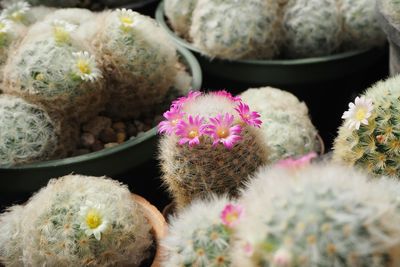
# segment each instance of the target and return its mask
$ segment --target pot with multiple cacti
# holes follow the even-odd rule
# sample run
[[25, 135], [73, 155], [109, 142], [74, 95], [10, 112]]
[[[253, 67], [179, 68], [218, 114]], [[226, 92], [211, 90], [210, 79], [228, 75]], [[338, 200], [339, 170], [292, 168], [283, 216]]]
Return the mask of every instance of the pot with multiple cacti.
[[131, 194], [126, 186], [110, 179], [75, 175], [69, 175], [61, 178], [51, 180], [48, 185], [33, 196], [26, 204], [14, 206], [10, 208], [0, 216], [0, 263], [10, 266], [37, 266], [41, 265], [74, 266], [144, 266], [158, 267], [161, 260], [158, 242], [164, 237], [166, 229], [165, 221], [157, 209], [141, 197]]

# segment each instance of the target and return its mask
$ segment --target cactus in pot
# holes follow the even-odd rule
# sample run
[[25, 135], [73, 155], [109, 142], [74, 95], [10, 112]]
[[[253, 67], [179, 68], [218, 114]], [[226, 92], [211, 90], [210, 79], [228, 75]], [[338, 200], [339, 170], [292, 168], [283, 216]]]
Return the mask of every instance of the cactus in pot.
[[304, 102], [300, 102], [295, 96], [288, 92], [269, 87], [262, 88], [253, 88], [248, 90], [241, 94], [242, 100], [248, 104], [250, 108], [259, 112], [263, 121], [262, 130], [265, 141], [270, 149], [269, 154], [269, 162], [273, 163], [281, 159], [299, 156], [312, 152], [321, 152], [322, 147], [318, 138], [318, 133], [310, 120], [307, 107]]
[[341, 34], [342, 28], [338, 2], [335, 0], [289, 0], [284, 12], [283, 23], [286, 38], [285, 53], [287, 57], [292, 58], [312, 57], [328, 55], [337, 50], [341, 43]]
[[164, 3], [165, 13], [171, 25], [176, 32], [181, 35], [187, 38], [189, 37], [189, 32], [192, 21], [192, 14], [195, 7], [197, 3], [197, 0], [188, 0], [184, 1], [176, 0], [166, 0]]
[[169, 234], [163, 242], [166, 252], [165, 260], [162, 266], [168, 267], [185, 266], [197, 266], [201, 267], [212, 266], [227, 267], [231, 266], [230, 253], [230, 245], [232, 236], [234, 229], [241, 219], [244, 212], [239, 204], [232, 203], [225, 197], [214, 197], [209, 200], [203, 201], [197, 200], [180, 213], [177, 217], [172, 218], [170, 222]]
[[163, 180], [172, 194], [177, 208], [181, 209], [197, 198], [207, 198], [212, 192], [221, 195], [227, 193], [232, 196], [236, 196], [240, 187], [259, 166], [267, 163], [267, 148], [261, 135], [259, 114], [249, 110], [247, 105], [241, 102], [239, 98], [233, 97], [225, 91], [220, 91], [207, 94], [203, 94], [199, 92], [192, 92], [186, 97], [182, 97], [173, 103], [170, 110], [164, 113], [165, 121], [160, 123], [158, 131], [164, 135], [160, 142], [160, 148], [159, 157], [163, 174]]
[[400, 151], [399, 127], [397, 122], [400, 120], [400, 113], [398, 109], [399, 104], [400, 92], [399, 86], [400, 82], [400, 77], [396, 76], [385, 81], [381, 81], [367, 90], [364, 95], [356, 98], [355, 102], [349, 104], [349, 110], [342, 115], [345, 120], [342, 126], [340, 127], [338, 136], [335, 141], [334, 150], [334, 160], [341, 163], [349, 165], [355, 165], [367, 170], [371, 173], [378, 175], [385, 175], [399, 177], [400, 175], [399, 159]]
[[104, 63], [106, 74], [109, 78], [109, 89], [111, 93], [111, 101], [107, 104], [106, 112], [113, 117], [122, 118], [136, 118], [152, 110], [156, 105], [160, 104], [168, 92], [169, 88], [173, 86], [177, 72], [177, 66], [178, 62], [174, 45], [168, 38], [165, 32], [156, 24], [154, 20], [130, 10], [123, 9], [110, 12], [105, 12], [99, 19], [98, 34], [94, 40], [97, 53]]
[[[19, 227], [21, 238], [1, 251], [0, 259], [6, 259], [2, 262], [11, 261], [12, 254], [7, 253], [15, 251], [14, 255], [17, 266], [28, 265], [37, 266], [41, 265], [60, 266], [139, 266], [144, 259], [149, 256], [149, 249], [152, 244], [151, 227], [138, 204], [133, 200], [128, 188], [110, 179], [72, 175], [51, 180], [47, 186], [34, 195], [24, 207], [18, 221], [9, 219], [9, 214], [2, 215], [2, 221], [13, 224], [6, 227]], [[18, 251], [22, 252], [16, 258]]]
[[102, 70], [96, 59], [90, 52], [90, 47], [74, 35], [77, 26], [62, 20], [40, 22], [31, 27], [26, 36], [4, 68], [4, 92], [22, 96], [32, 102], [41, 104], [51, 113], [55, 112], [63, 115], [67, 118], [80, 122], [84, 122], [96, 115], [104, 108], [105, 103], [108, 99], [108, 94], [105, 87], [105, 82], [102, 78]]
[[66, 156], [74, 150], [78, 138], [78, 127], [74, 124], [66, 124], [61, 118], [55, 117], [51, 117], [42, 107], [29, 103], [22, 99], [14, 96], [4, 95], [0, 95], [0, 112], [2, 115], [0, 118], [1, 131], [0, 132], [0, 166], [12, 166], [46, 160]]
[[190, 34], [193, 44], [205, 54], [212, 58], [216, 57], [231, 60], [250, 58], [255, 59], [267, 59], [276, 56], [279, 52], [279, 47], [281, 40], [281, 27], [279, 13], [279, 4], [274, 0], [265, 0], [261, 1], [255, 0], [242, 1], [232, 0], [225, 1], [213, 0], [199, 0], [193, 12]]
[[400, 262], [399, 250], [400, 246], [398, 219], [400, 219], [399, 184], [393, 180], [386, 179], [370, 182], [366, 174], [347, 167], [331, 165], [308, 165], [296, 170], [279, 167], [261, 170], [243, 194], [242, 202], [246, 215], [236, 229], [234, 239], [237, 240], [232, 251], [233, 266], [294, 266], [298, 267], [319, 266], [341, 266], [352, 267], [369, 266], [390, 267], [399, 266]]

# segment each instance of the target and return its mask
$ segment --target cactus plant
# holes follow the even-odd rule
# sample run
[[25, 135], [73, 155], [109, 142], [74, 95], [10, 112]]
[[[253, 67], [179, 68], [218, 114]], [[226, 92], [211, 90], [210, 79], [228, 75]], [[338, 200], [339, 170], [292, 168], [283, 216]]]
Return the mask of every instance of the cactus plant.
[[242, 202], [246, 214], [236, 229], [234, 238], [236, 242], [232, 253], [233, 266], [249, 267], [254, 266], [294, 266], [298, 267], [315, 266], [344, 266], [349, 267], [372, 266], [400, 266], [400, 241], [399, 237], [400, 229], [398, 222], [400, 218], [399, 185], [396, 181], [385, 179], [373, 182], [367, 181], [368, 176], [353, 169], [332, 165], [309, 165], [297, 170], [278, 167], [262, 169], [243, 194]]
[[341, 0], [341, 14], [344, 16], [343, 45], [347, 50], [366, 48], [383, 45], [386, 39], [385, 35], [379, 26], [375, 11], [375, 0]]
[[27, 102], [20, 98], [7, 95], [0, 95], [0, 123], [1, 130], [0, 133], [0, 166], [12, 166], [50, 159], [65, 156], [74, 149], [78, 135], [78, 127], [72, 124], [67, 126], [58, 117], [50, 117], [48, 113], [39, 106]]
[[275, 162], [281, 159], [286, 158], [300, 156], [313, 151], [317, 152], [321, 152], [321, 146], [317, 137], [317, 131], [310, 120], [307, 107], [304, 103], [299, 101], [295, 96], [287, 92], [277, 89], [269, 87], [249, 89], [241, 94], [241, 98], [254, 110], [258, 111], [261, 115], [261, 119], [264, 123], [261, 127], [265, 141], [270, 149], [269, 154], [269, 162]]
[[[73, 175], [69, 175], [58, 179], [51, 180], [48, 185], [31, 198], [24, 208], [19, 220], [12, 220], [8, 214], [2, 216], [4, 221], [10, 223], [9, 227], [19, 227], [21, 238], [10, 243], [8, 247], [1, 250], [3, 254], [0, 258], [12, 261], [10, 252], [16, 251], [14, 255], [19, 251], [23, 253], [13, 260], [19, 262], [18, 266], [40, 266], [44, 265], [57, 266], [138, 266], [149, 254], [149, 248], [153, 242], [150, 232], [150, 226], [138, 204], [134, 202], [128, 188], [110, 179]], [[9, 239], [12, 233], [8, 231]]]
[[160, 144], [160, 158], [163, 175], [163, 180], [174, 197], [177, 208], [182, 209], [194, 199], [208, 197], [212, 192], [219, 195], [228, 193], [232, 196], [236, 196], [240, 187], [257, 168], [267, 162], [267, 148], [261, 136], [261, 130], [257, 128], [261, 123], [256, 112], [250, 112], [247, 105], [241, 102], [239, 98], [233, 97], [225, 91], [204, 94], [197, 92], [192, 92], [186, 97], [180, 98], [173, 103], [170, 110], [164, 113], [166, 120], [159, 125], [159, 132], [164, 134]]
[[339, 130], [339, 134], [335, 141], [334, 150], [334, 160], [345, 164], [358, 166], [378, 175], [400, 176], [399, 158], [400, 154], [400, 140], [398, 136], [399, 129], [398, 122], [400, 119], [400, 113], [398, 109], [399, 104], [400, 92], [399, 86], [400, 82], [400, 77], [398, 76], [378, 83], [366, 91], [364, 95], [356, 98], [355, 103], [350, 103], [350, 109], [343, 116], [346, 120]]
[[102, 72], [94, 56], [89, 54], [90, 48], [81, 41], [77, 39], [73, 32], [77, 27], [65, 21], [57, 20], [40, 22], [31, 27], [23, 41], [4, 67], [4, 92], [20, 95], [33, 102], [42, 104], [50, 112], [56, 112], [80, 122], [84, 122], [96, 115], [103, 109], [108, 98], [104, 80], [102, 78]]
[[183, 211], [176, 218], [172, 218], [170, 222], [169, 234], [162, 244], [166, 250], [166, 256], [162, 266], [168, 267], [185, 266], [209, 267], [207, 266], [229, 267], [231, 263], [229, 254], [230, 250], [230, 245], [233, 229], [241, 219], [243, 212], [239, 205], [232, 203], [225, 197], [215, 198], [205, 201], [196, 201]]
[[150, 18], [139, 14], [130, 10], [123, 9], [110, 12], [106, 12], [103, 16], [99, 18], [98, 35], [94, 41], [96, 47], [97, 53], [105, 64], [106, 74], [109, 78], [110, 83], [109, 88], [111, 92], [111, 100], [108, 104], [106, 112], [114, 117], [121, 118], [135, 118], [152, 110], [157, 104], [161, 103], [167, 93], [169, 88], [173, 85], [177, 71], [176, 65], [177, 61], [176, 51], [174, 45], [168, 38], [165, 32]]
[[338, 4], [336, 0], [289, 0], [284, 13], [283, 21], [286, 38], [286, 43], [285, 52], [287, 57], [294, 58], [322, 56], [330, 54], [339, 48], [341, 40], [341, 19]]
[[23, 25], [28, 26], [34, 23], [43, 19], [47, 15], [54, 11], [54, 9], [46, 7], [32, 7], [29, 3], [25, 1], [3, 0], [0, 4], [5, 8], [1, 12], [1, 16], [14, 22], [15, 23]]
[[164, 3], [165, 13], [171, 25], [176, 32], [181, 35], [187, 38], [189, 37], [189, 32], [192, 20], [192, 14], [195, 7], [197, 3], [197, 0], [188, 0], [184, 1], [176, 0], [166, 0]]
[[223, 1], [217, 0], [199, 0], [193, 12], [192, 23], [190, 33], [194, 45], [207, 55], [213, 58], [216, 57], [231, 60], [249, 58], [271, 58], [275, 56], [279, 53], [280, 38], [281, 34], [280, 19], [278, 15], [279, 9], [279, 4], [274, 0], [267, 0], [263, 1], [255, 0], [242, 1], [232, 0]]

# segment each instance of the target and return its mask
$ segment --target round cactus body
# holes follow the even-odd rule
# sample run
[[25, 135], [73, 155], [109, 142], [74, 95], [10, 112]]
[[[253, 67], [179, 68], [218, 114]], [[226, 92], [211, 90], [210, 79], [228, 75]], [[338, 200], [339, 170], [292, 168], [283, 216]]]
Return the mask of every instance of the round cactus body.
[[[108, 179], [75, 175], [70, 175], [50, 181], [48, 185], [31, 198], [24, 208], [22, 216], [19, 221], [22, 239], [17, 240], [23, 252], [21, 260], [24, 265], [31, 266], [139, 266], [143, 259], [149, 256], [149, 248], [153, 242], [150, 232], [150, 226], [138, 204], [133, 201], [131, 194], [126, 186], [121, 186], [118, 182]], [[12, 250], [13, 246], [5, 249]]]
[[375, 46], [380, 46], [385, 43], [386, 37], [379, 25], [375, 12], [375, 0], [341, 0], [341, 12], [344, 18], [344, 28], [343, 45], [347, 50], [352, 49], [356, 49], [369, 48]]
[[336, 0], [289, 0], [284, 15], [283, 21], [286, 38], [286, 45], [285, 49], [286, 56], [291, 58], [312, 57], [328, 55], [338, 49], [341, 43], [341, 36], [342, 27], [338, 4]]
[[13, 56], [9, 58], [4, 70], [4, 92], [20, 95], [32, 102], [43, 104], [50, 113], [54, 112], [82, 123], [98, 114], [104, 107], [108, 97], [101, 71], [94, 56], [89, 53], [89, 48], [81, 42], [77, 42], [73, 35], [76, 26], [65, 21], [57, 20], [57, 21], [38, 23], [33, 26]]
[[78, 126], [70, 124], [67, 128], [64, 123], [59, 119], [54, 117], [50, 117], [48, 113], [40, 107], [29, 103], [20, 98], [7, 95], [1, 95], [0, 98], [0, 123], [1, 127], [0, 136], [0, 166], [11, 166], [52, 159], [55, 158], [65, 156], [74, 149], [78, 138]]
[[369, 266], [390, 267], [399, 266], [400, 232], [398, 221], [400, 219], [399, 184], [392, 180], [382, 180], [371, 183], [366, 175], [346, 167], [319, 165], [309, 165], [297, 170], [278, 167], [261, 170], [243, 194], [242, 204], [246, 214], [237, 228], [235, 238], [236, 242], [232, 253], [233, 266], [247, 267], [258, 266], [294, 266], [298, 267], [319, 266], [341, 266], [352, 267]]
[[166, 134], [161, 140], [159, 156], [163, 173], [163, 179], [173, 196], [178, 209], [182, 208], [197, 198], [207, 198], [212, 192], [221, 195], [227, 193], [232, 196], [236, 196], [240, 187], [257, 168], [267, 162], [267, 156], [266, 147], [258, 128], [261, 123], [256, 112], [250, 112], [248, 106], [241, 102], [239, 98], [235, 98], [225, 91], [203, 95], [198, 92], [191, 92], [188, 96], [175, 101], [170, 110], [164, 113], [166, 120], [159, 125], [159, 132]]
[[278, 15], [279, 9], [279, 4], [274, 0], [265, 0], [261, 1], [255, 0], [240, 1], [234, 0], [223, 1], [215, 0], [199, 0], [193, 12], [192, 25], [190, 31], [190, 36], [193, 41], [193, 44], [205, 54], [213, 58], [216, 57], [230, 60], [243, 59], [267, 59], [276, 56], [279, 52], [280, 38], [281, 32], [280, 19]]
[[346, 120], [339, 130], [339, 134], [335, 141], [334, 152], [334, 159], [338, 162], [350, 165], [355, 165], [367, 170], [372, 173], [379, 175], [400, 176], [400, 140], [398, 134], [400, 130], [398, 122], [400, 119], [399, 105], [400, 91], [400, 77], [398, 76], [378, 83], [366, 91], [364, 95], [356, 98], [355, 103], [350, 103], [350, 109], [343, 116]]
[[170, 88], [174, 83], [177, 70], [176, 66], [177, 62], [176, 50], [173, 44], [168, 38], [161, 28], [150, 18], [129, 10], [123, 9], [104, 14], [99, 20], [101, 22], [98, 28], [99, 33], [95, 40], [95, 45], [99, 56], [105, 64], [106, 74], [109, 78], [109, 90], [111, 93], [111, 97], [107, 107], [106, 112], [113, 117], [120, 118], [136, 118], [152, 110], [157, 104], [161, 103]]
[[317, 131], [310, 120], [307, 107], [304, 102], [300, 102], [296, 97], [288, 92], [269, 87], [255, 89], [249, 89], [240, 96], [252, 109], [260, 113], [263, 124], [261, 128], [263, 133], [264, 139], [270, 149], [269, 154], [269, 162], [275, 162], [281, 159], [300, 156], [313, 152], [320, 152], [321, 146], [317, 137]]
[[[205, 201], [196, 201], [180, 213], [178, 217], [171, 219], [168, 237], [163, 241], [163, 246], [166, 250], [166, 256], [162, 266], [168, 267], [185, 266], [194, 266], [205, 267], [210, 266], [227, 267], [231, 266], [230, 253], [230, 245], [233, 229], [236, 223], [241, 219], [242, 211], [239, 205], [231, 203], [225, 197], [221, 197]], [[228, 217], [233, 219], [229, 221]], [[237, 218], [232, 217], [237, 215]]]
[[197, 0], [188, 0], [184, 1], [178, 0], [166, 0], [164, 3], [165, 13], [171, 25], [176, 32], [181, 35], [185, 37], [189, 37], [189, 32], [192, 21], [192, 14], [195, 7], [197, 3]]

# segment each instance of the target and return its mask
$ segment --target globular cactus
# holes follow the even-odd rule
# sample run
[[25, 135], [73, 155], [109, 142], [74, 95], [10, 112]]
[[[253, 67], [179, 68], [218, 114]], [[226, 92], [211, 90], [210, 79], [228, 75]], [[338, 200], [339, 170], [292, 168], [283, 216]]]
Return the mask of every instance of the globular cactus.
[[384, 33], [379, 26], [379, 24], [375, 12], [375, 0], [341, 0], [341, 13], [344, 19], [343, 30], [343, 46], [346, 50], [368, 48], [375, 46], [380, 46], [385, 43], [386, 37]]
[[197, 201], [193, 203], [176, 217], [170, 220], [169, 234], [162, 244], [165, 249], [165, 260], [162, 265], [166, 267], [186, 266], [209, 267], [207, 266], [222, 267], [227, 267], [231, 266], [230, 253], [230, 246], [233, 230], [240, 221], [242, 217], [243, 213], [241, 206], [230, 202], [227, 198], [223, 197], [215, 198], [205, 201]]
[[400, 227], [398, 223], [400, 219], [399, 184], [392, 180], [368, 181], [368, 176], [353, 169], [332, 165], [308, 165], [296, 170], [279, 167], [261, 170], [245, 191], [241, 201], [246, 213], [241, 222], [237, 227], [233, 238], [236, 242], [231, 252], [233, 266], [248, 267], [256, 266], [293, 267], [326, 266], [357, 267], [363, 266], [386, 267], [400, 266]]
[[108, 94], [105, 87], [105, 82], [102, 78], [101, 66], [90, 52], [90, 47], [76, 37], [73, 33], [77, 26], [62, 20], [39, 22], [31, 27], [26, 36], [4, 68], [4, 92], [20, 95], [32, 102], [39, 103], [46, 107], [47, 111], [62, 114], [67, 118], [80, 122], [84, 122], [96, 115], [103, 109], [108, 98]]
[[349, 103], [349, 111], [345, 112], [343, 116], [346, 120], [339, 130], [339, 134], [335, 141], [334, 150], [334, 160], [341, 163], [351, 165], [355, 165], [367, 170], [372, 173], [379, 175], [400, 176], [400, 139], [398, 135], [399, 129], [400, 113], [398, 109], [400, 102], [400, 77], [398, 76], [378, 83], [366, 91], [364, 95], [356, 98], [355, 103]]
[[23, 212], [23, 206], [16, 205], [6, 210], [3, 214], [0, 214], [0, 263], [2, 263], [8, 267], [20, 267], [21, 263], [20, 259], [22, 256], [22, 248], [21, 246], [22, 234], [20, 222]]
[[242, 100], [248, 104], [250, 108], [259, 112], [263, 121], [262, 130], [265, 141], [270, 149], [269, 154], [269, 162], [273, 163], [281, 159], [299, 156], [312, 152], [321, 152], [322, 147], [317, 137], [318, 133], [310, 120], [307, 107], [304, 102], [300, 102], [295, 96], [288, 92], [269, 87], [249, 89], [240, 95]]
[[173, 43], [169, 39], [165, 32], [157, 25], [153, 19], [139, 14], [133, 11], [124, 9], [111, 12], [107, 12], [99, 18], [98, 34], [94, 41], [98, 56], [101, 58], [105, 65], [106, 74], [109, 79], [110, 84], [108, 89], [111, 93], [111, 97], [107, 107], [106, 112], [113, 117], [120, 118], [136, 118], [151, 111], [156, 105], [160, 104], [174, 82], [177, 71], [176, 66], [177, 62], [176, 50]]
[[267, 162], [267, 148], [261, 135], [259, 114], [250, 111], [247, 105], [241, 102], [239, 98], [235, 97], [224, 91], [205, 94], [198, 92], [192, 92], [186, 97], [180, 98], [173, 103], [170, 110], [164, 113], [165, 121], [160, 123], [159, 132], [164, 134], [160, 143], [160, 158], [163, 175], [163, 180], [172, 194], [178, 209], [183, 208], [194, 199], [208, 197], [212, 192], [219, 195], [227, 193], [232, 196], [236, 196], [240, 187], [257, 168]]
[[0, 127], [2, 130], [0, 132], [0, 166], [11, 166], [47, 160], [59, 157], [66, 156], [74, 150], [78, 136], [78, 127], [73, 124], [66, 125], [60, 118], [52, 117], [41, 107], [27, 102], [20, 98], [7, 95], [0, 95]]
[[[3, 263], [14, 262], [16, 266], [131, 266], [139, 266], [143, 259], [149, 256], [149, 247], [154, 243], [150, 232], [151, 228], [140, 207], [133, 199], [127, 187], [122, 185], [115, 181], [108, 179], [75, 175], [69, 175], [58, 179], [51, 180], [48, 185], [31, 198], [24, 207], [18, 219], [12, 218], [12, 213], [3, 215], [1, 219], [9, 225], [1, 227], [13, 229], [19, 226], [18, 240], [13, 240], [12, 231], [8, 231], [4, 238], [8, 238], [12, 241], [1, 245]], [[23, 253], [13, 259], [12, 251], [15, 256], [19, 251]]]
[[192, 17], [193, 11], [197, 3], [197, 0], [188, 0], [184, 1], [176, 0], [166, 0], [164, 3], [165, 13], [168, 18], [169, 22], [175, 31], [179, 34], [187, 38], [189, 37], [189, 32], [192, 21]]
[[337, 0], [289, 0], [284, 13], [283, 24], [286, 37], [285, 48], [285, 53], [287, 57], [291, 58], [312, 57], [329, 55], [338, 49], [341, 43], [341, 37], [342, 25]]
[[280, 7], [276, 0], [249, 0], [245, 1], [229, 0], [225, 1], [215, 0], [199, 0], [193, 12], [192, 24], [190, 31], [190, 36], [193, 41], [193, 44], [205, 54], [213, 58], [216, 57], [230, 60], [254, 58], [255, 59], [267, 59], [276, 56], [279, 52], [279, 48], [281, 40], [281, 27], [280, 16], [278, 15]]

